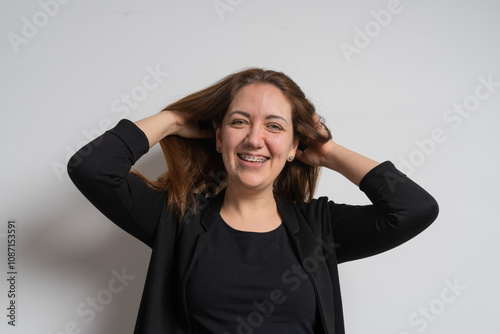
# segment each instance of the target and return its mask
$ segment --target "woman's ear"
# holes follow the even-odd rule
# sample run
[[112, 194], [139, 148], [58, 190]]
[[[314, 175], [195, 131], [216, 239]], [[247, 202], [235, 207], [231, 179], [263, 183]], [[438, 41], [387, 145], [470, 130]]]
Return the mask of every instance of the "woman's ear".
[[295, 157], [297, 149], [299, 145], [299, 139], [297, 138], [296, 137], [293, 141], [291, 150], [290, 151], [289, 156], [293, 156]]
[[221, 129], [218, 127], [214, 127], [215, 131], [216, 141], [216, 147], [220, 148], [222, 144], [222, 138]]

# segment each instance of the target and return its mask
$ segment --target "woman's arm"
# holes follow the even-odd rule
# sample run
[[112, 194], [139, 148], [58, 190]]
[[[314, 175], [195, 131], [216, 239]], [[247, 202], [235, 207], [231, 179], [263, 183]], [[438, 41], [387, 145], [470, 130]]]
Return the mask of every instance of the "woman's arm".
[[386, 161], [369, 171], [360, 182], [360, 189], [365, 193], [372, 203], [371, 205], [350, 205], [329, 203], [329, 214], [335, 242], [339, 245], [337, 249], [337, 256], [339, 263], [354, 260], [381, 253], [397, 246], [411, 239], [427, 228], [437, 217], [439, 210], [436, 200], [425, 190], [401, 172], [390, 162]]
[[139, 158], [149, 150], [147, 138], [141, 130], [132, 122], [128, 120], [121, 120], [117, 125], [83, 147], [70, 158], [67, 168], [70, 178], [83, 195], [100, 211], [113, 222], [130, 234], [151, 246], [158, 221], [164, 206], [164, 201], [161, 194], [154, 191], [136, 176], [129, 173], [132, 167]]
[[164, 111], [134, 123], [128, 120], [121, 120], [116, 126], [83, 147], [68, 161], [68, 173], [71, 179], [77, 187], [90, 202], [113, 222], [129, 233], [147, 244], [151, 245], [158, 221], [165, 204], [165, 199], [162, 194], [155, 192], [136, 176], [129, 173], [136, 161], [154, 145], [163, 138], [170, 135], [177, 135], [192, 138], [197, 138], [213, 136], [213, 131], [199, 129], [198, 124], [187, 121], [186, 114], [173, 111]]
[[379, 163], [358, 153], [350, 150], [336, 143], [332, 139], [329, 142], [325, 143], [322, 149], [326, 152], [321, 154], [323, 160], [319, 166], [325, 167], [340, 173], [356, 185], [359, 186], [362, 179], [367, 173], [379, 164]]
[[[399, 245], [414, 237], [426, 228], [436, 219], [439, 209], [437, 202], [429, 193], [398, 170], [391, 162], [387, 161], [381, 164], [341, 146], [331, 140], [325, 143], [310, 144], [304, 151], [297, 151], [297, 158], [306, 163], [317, 166], [327, 167], [340, 173], [359, 187], [365, 193], [372, 203], [371, 205], [354, 205], [338, 204], [330, 201], [328, 207], [328, 218], [331, 224], [328, 228], [331, 232], [337, 245], [337, 258], [339, 263], [362, 258], [383, 252]], [[319, 129], [322, 125], [317, 121], [319, 131], [327, 131]]]

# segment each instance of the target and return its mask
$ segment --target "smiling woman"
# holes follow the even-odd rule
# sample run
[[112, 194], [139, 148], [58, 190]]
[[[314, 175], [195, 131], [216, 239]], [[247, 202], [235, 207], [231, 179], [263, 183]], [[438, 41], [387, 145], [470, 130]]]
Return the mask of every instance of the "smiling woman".
[[[211, 86], [173, 103], [157, 114], [134, 123], [125, 120], [77, 152], [68, 165], [68, 171], [74, 183], [91, 202], [112, 221], [153, 249], [135, 333], [253, 333], [344, 333], [343, 318], [337, 264], [383, 252], [401, 244], [421, 232], [434, 221], [439, 208], [433, 197], [399, 171], [388, 161], [379, 164], [334, 142], [329, 131], [301, 90], [289, 77], [279, 72], [254, 68], [232, 74]], [[320, 167], [326, 167], [342, 174], [364, 192], [373, 203], [365, 206], [338, 204], [324, 197], [313, 199]], [[168, 168], [166, 173], [153, 182], [130, 170], [133, 164], [159, 141], [162, 147]]]
[[[230, 116], [234, 118], [239, 115], [239, 119], [231, 120], [238, 122], [243, 128], [246, 121], [252, 127], [251, 116], [256, 116], [255, 110], [260, 107], [259, 113], [268, 112], [266, 125], [269, 130], [273, 129], [279, 133], [279, 127], [286, 128], [286, 133], [302, 143], [325, 143], [332, 137], [324, 124], [318, 128], [318, 118], [315, 118], [315, 109], [297, 84], [287, 76], [279, 72], [253, 68], [231, 74], [213, 85], [190, 95], [168, 106], [159, 114], [138, 122], [139, 127], [145, 127], [150, 146], [159, 141], [163, 149], [169, 171], [156, 181], [144, 180], [156, 190], [167, 194], [170, 207], [182, 218], [186, 211], [195, 212], [197, 203], [195, 194], [208, 193], [207, 188], [212, 182], [210, 175], [229, 172], [227, 164], [231, 160], [223, 160], [225, 152], [218, 156], [213, 154], [215, 148], [222, 149], [221, 143], [215, 144], [214, 132], [209, 130], [199, 131], [199, 124], [210, 124], [220, 132], [223, 128], [223, 124]], [[284, 165], [282, 173], [273, 181], [274, 192], [278, 197], [300, 202], [312, 199], [319, 174], [319, 166], [295, 161], [294, 163]], [[227, 186], [227, 179], [224, 179], [217, 189], [209, 193], [216, 194]], [[161, 126], [162, 122], [156, 120], [170, 118], [167, 123], [172, 122], [173, 126]], [[209, 137], [199, 141], [199, 137]], [[232, 128], [239, 128], [234, 123]]]

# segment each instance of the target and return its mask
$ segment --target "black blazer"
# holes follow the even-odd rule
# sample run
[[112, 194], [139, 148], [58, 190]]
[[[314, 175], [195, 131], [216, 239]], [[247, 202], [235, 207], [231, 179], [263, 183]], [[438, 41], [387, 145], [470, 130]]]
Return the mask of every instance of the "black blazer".
[[[151, 257], [134, 333], [158, 334], [163, 333], [190, 333], [191, 329], [186, 299], [186, 284], [192, 265], [202, 251], [217, 221], [221, 219], [219, 214], [223, 199], [223, 192], [213, 198], [197, 197], [199, 204], [197, 214], [187, 214], [181, 223], [165, 205], [165, 198], [145, 185], [143, 181], [129, 173], [132, 166], [150, 148], [146, 136], [135, 124], [127, 120], [122, 120], [115, 127], [82, 148], [68, 162], [68, 173], [77, 187], [98, 209], [117, 225], [152, 248]], [[338, 263], [362, 258], [383, 252], [407, 241], [428, 227], [437, 218], [438, 206], [433, 197], [395, 168], [391, 162], [386, 161], [371, 170], [361, 181], [360, 188], [371, 199], [372, 205], [354, 205], [338, 204], [323, 197], [299, 205], [277, 198], [278, 209], [290, 240], [314, 286], [325, 334], [344, 334], [344, 328], [338, 269]]]

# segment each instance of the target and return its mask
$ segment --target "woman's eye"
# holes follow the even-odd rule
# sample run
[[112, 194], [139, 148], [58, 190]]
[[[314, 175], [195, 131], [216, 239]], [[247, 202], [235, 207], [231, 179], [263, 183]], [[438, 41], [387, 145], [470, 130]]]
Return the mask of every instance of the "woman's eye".
[[242, 120], [235, 120], [230, 124], [235, 125], [242, 125], [246, 123]]
[[282, 127], [280, 125], [276, 124], [270, 124], [269, 127], [273, 130], [282, 130]]

